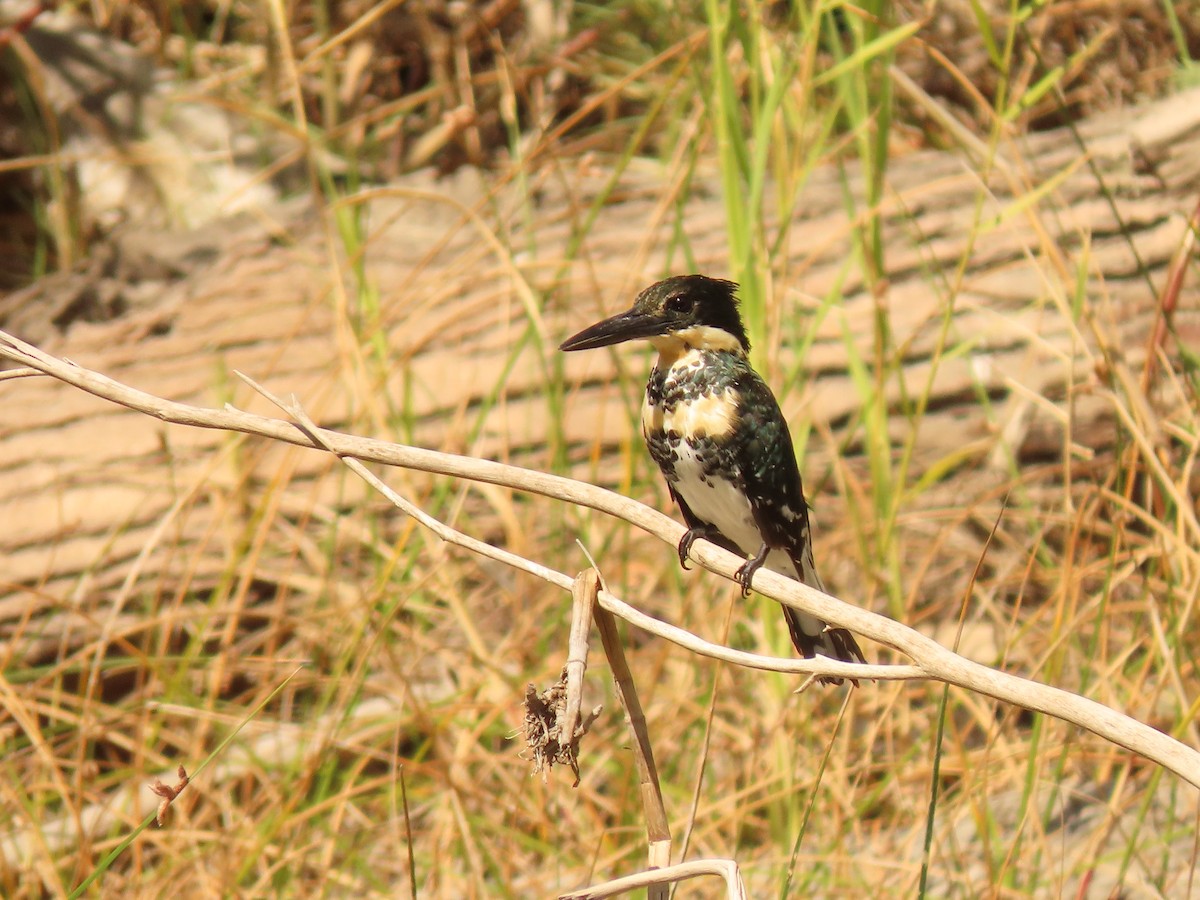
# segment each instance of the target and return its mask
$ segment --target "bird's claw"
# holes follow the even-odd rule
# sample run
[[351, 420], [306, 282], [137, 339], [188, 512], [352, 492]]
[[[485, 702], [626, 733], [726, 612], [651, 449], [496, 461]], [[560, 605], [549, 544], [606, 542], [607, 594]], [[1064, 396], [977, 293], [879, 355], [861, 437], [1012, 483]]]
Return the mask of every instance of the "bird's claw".
[[743, 597], [748, 597], [750, 590], [750, 583], [754, 572], [757, 567], [754, 564], [755, 560], [749, 560], [738, 569], [734, 575], [734, 581], [740, 586]]
[[764, 544], [757, 555], [749, 559], [734, 573], [734, 581], [741, 586], [743, 597], [747, 597], [751, 589], [751, 581], [755, 572], [764, 565], [770, 549]]
[[685, 571], [689, 569], [687, 560], [693, 545], [699, 537], [705, 536], [704, 529], [689, 529], [681, 539], [678, 545], [678, 555], [681, 566]]

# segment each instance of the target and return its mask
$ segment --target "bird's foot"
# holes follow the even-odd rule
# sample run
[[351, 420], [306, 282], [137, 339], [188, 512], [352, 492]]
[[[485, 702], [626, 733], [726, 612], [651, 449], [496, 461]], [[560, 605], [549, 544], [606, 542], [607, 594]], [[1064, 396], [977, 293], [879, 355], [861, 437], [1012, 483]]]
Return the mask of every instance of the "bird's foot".
[[741, 586], [743, 597], [749, 596], [751, 581], [755, 572], [764, 565], [770, 550], [766, 543], [761, 546], [757, 555], [751, 558], [738, 569], [734, 576], [734, 581]]
[[689, 569], [687, 562], [691, 549], [697, 539], [711, 540], [718, 532], [710, 526], [699, 526], [688, 530], [678, 544], [678, 555], [681, 566], [685, 570]]

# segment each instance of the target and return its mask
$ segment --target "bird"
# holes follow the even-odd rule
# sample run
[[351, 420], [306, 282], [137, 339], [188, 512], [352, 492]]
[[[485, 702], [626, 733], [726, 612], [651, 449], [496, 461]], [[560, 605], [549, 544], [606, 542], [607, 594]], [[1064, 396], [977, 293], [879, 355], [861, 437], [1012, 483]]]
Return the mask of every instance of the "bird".
[[[641, 413], [642, 430], [648, 449], [688, 527], [678, 546], [679, 562], [684, 568], [695, 540], [705, 539], [748, 559], [734, 576], [746, 597], [754, 572], [764, 566], [825, 592], [815, 566], [809, 510], [787, 422], [771, 389], [749, 363], [750, 343], [742, 321], [736, 283], [699, 274], [675, 275], [650, 285], [638, 295], [631, 309], [593, 324], [561, 343], [560, 350], [568, 352], [599, 348], [635, 340], [647, 340], [659, 354], [646, 386]], [[830, 627], [814, 615], [783, 606], [792, 645], [807, 659], [819, 654], [847, 662], [867, 663], [856, 640], [847, 629]], [[820, 683], [842, 684], [841, 677], [818, 676]]]

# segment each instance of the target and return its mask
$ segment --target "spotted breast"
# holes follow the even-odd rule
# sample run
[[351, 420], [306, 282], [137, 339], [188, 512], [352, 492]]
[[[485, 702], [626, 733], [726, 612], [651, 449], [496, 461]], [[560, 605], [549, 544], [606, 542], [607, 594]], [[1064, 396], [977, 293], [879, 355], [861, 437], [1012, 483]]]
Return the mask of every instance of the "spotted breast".
[[675, 359], [654, 369], [648, 383], [642, 410], [642, 427], [649, 451], [673, 490], [698, 518], [716, 528], [748, 555], [756, 552], [761, 541], [744, 484], [734, 438], [739, 422], [739, 399], [736, 387], [741, 361], [717, 350], [689, 349]]

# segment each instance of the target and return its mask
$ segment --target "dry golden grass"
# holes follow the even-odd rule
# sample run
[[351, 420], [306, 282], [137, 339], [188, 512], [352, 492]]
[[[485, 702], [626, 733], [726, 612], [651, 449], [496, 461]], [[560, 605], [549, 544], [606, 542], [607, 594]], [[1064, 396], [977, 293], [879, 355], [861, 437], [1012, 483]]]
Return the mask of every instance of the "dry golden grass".
[[[367, 495], [332, 462], [317, 488], [301, 452], [230, 439], [212, 454], [211, 476], [188, 483], [141, 549], [170, 562], [115, 586], [89, 571], [68, 591], [27, 582], [5, 589], [26, 611], [5, 620], [0, 729], [5, 769], [0, 796], [0, 892], [9, 897], [66, 896], [93, 875], [92, 895], [544, 897], [645, 866], [645, 829], [627, 734], [603, 671], [593, 660], [585, 703], [608, 707], [585, 741], [578, 788], [562, 770], [534, 779], [514, 737], [526, 684], [550, 685], [566, 660], [567, 604], [560, 590], [444, 546]], [[1026, 896], [1189, 895], [1196, 861], [1196, 792], [1129, 753], [1055, 721], [931, 683], [876, 683], [854, 691], [792, 692], [798, 680], [720, 665], [627, 630], [627, 649], [646, 712], [677, 849], [688, 835], [688, 857], [735, 857], [752, 896], [914, 896], [921, 878], [927, 809], [935, 802], [929, 896]], [[932, 467], [900, 465], [922, 419], [894, 414], [864, 389], [861, 418], [835, 432], [815, 423], [805, 466], [819, 515], [818, 555], [834, 592], [963, 646], [965, 654], [1082, 692], [1197, 746], [1195, 620], [1200, 574], [1194, 471], [1200, 425], [1193, 360], [1166, 336], [1157, 368], [1123, 366], [1124, 347], [1088, 346], [1089, 374], [1070, 395], [1032, 399], [1060, 411], [1100, 390], [1117, 417], [1112, 447], [1096, 455], [1013, 461], [1009, 477], [983, 489], [964, 470], [923, 481]], [[378, 85], [388, 57], [376, 53], [344, 95], [353, 99], [336, 122], [323, 118], [356, 51], [351, 36], [320, 53], [330, 34], [312, 26], [322, 6], [300, 4], [282, 45], [300, 64], [292, 71], [271, 56], [260, 71], [335, 139], [377, 127], [390, 108], [395, 170], [453, 142], [447, 168], [506, 138], [502, 113], [472, 108], [473, 121], [438, 134], [446, 114], [492, 91], [520, 95], [544, 156], [500, 166], [495, 180], [588, 166], [580, 150], [621, 148], [638, 125], [631, 112], [679, 101], [671, 67], [702, 44], [691, 29], [661, 53], [644, 80], [611, 49], [585, 88], [538, 83], [536, 65], [507, 89], [494, 69], [450, 53], [435, 90], [405, 119]], [[727, 581], [678, 571], [670, 549], [605, 519], [500, 490], [407, 475], [395, 478], [421, 507], [473, 534], [569, 572], [586, 564], [572, 542], [580, 535], [624, 598], [714, 641], [787, 656], [787, 640], [772, 601], [739, 602]], [[429, 432], [403, 396], [381, 396], [382, 372], [408, 364], [386, 356], [393, 306], [373, 316], [365, 277], [323, 386], [349, 396], [347, 427], [365, 433]], [[548, 427], [544, 445], [513, 446], [502, 433], [488, 452], [550, 469], [572, 464], [666, 509], [664, 496], [636, 442], [570, 444]], [[1103, 297], [1072, 294], [1074, 271], [1049, 233], [1030, 238], [1050, 317], [1081, 329], [1105, 312]], [[544, 392], [544, 419], [569, 414], [579, 398], [573, 378], [522, 361]], [[105, 9], [144, 43], [160, 38], [167, 59], [180, 51], [147, 4]], [[351, 261], [377, 237], [372, 225], [325, 233], [329, 259]], [[149, 783], [175, 784], [181, 763], [193, 780], [165, 812], [164, 825], [134, 832], [159, 803]], [[175, 542], [203, 501], [220, 509], [203, 541]], [[692, 106], [662, 127], [668, 139], [701, 126]], [[269, 44], [271, 4], [243, 18]], [[682, 896], [721, 896], [712, 882], [689, 882]], [[575, 113], [588, 128], [557, 131], [553, 116]], [[347, 4], [340, 13], [358, 21], [385, 6]], [[606, 408], [621, 417], [631, 390], [613, 390]], [[670, 178], [690, 178], [689, 160], [676, 158]], [[572, 102], [533, 104], [553, 87]], [[874, 370], [881, 382], [899, 378], [899, 364]], [[501, 390], [493, 405], [519, 404], [518, 392]], [[872, 660], [900, 662], [887, 648], [871, 647]], [[18, 380], [0, 382], [6, 397], [23, 390]], [[788, 359], [769, 358], [780, 384]], [[1007, 500], [985, 557], [980, 548]], [[782, 290], [766, 321], [782, 316]]]

